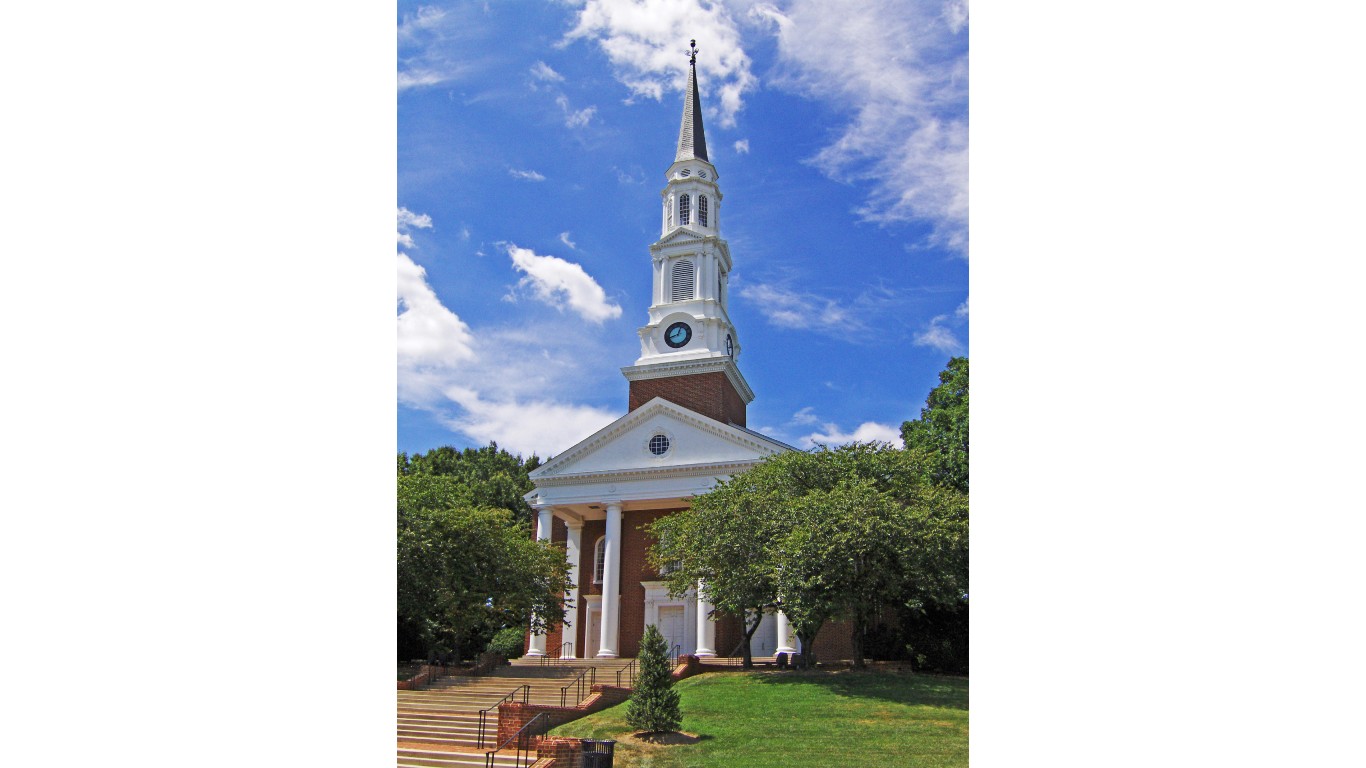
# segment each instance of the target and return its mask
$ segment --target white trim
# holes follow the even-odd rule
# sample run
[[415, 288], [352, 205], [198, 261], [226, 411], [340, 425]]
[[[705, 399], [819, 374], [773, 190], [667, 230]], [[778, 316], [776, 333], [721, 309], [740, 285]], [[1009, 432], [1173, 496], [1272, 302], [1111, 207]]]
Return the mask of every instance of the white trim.
[[[620, 369], [624, 377], [629, 381], [636, 381], [712, 372], [722, 372], [746, 404], [753, 402], [755, 396], [753, 391], [738, 368], [734, 358], [718, 352], [717, 356], [676, 360], [664, 360], [639, 365], [627, 366]], [[732, 327], [728, 331], [733, 337], [739, 334]], [[735, 342], [737, 349], [739, 344]]]

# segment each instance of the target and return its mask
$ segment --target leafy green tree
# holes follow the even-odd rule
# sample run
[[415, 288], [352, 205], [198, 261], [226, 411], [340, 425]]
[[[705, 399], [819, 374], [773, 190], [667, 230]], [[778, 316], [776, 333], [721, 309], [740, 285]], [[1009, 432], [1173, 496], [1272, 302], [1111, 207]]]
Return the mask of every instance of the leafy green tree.
[[647, 529], [657, 542], [650, 550], [651, 563], [662, 576], [671, 594], [681, 597], [701, 581], [705, 583], [705, 596], [718, 612], [744, 617], [742, 652], [745, 668], [752, 668], [751, 640], [765, 612], [776, 603], [776, 564], [766, 542], [778, 531], [765, 529], [765, 525], [777, 522], [773, 517], [757, 514], [758, 501], [747, 493], [749, 487], [742, 481], [721, 484], [712, 492], [694, 498], [690, 509], [658, 520]]
[[451, 477], [411, 476], [399, 478], [397, 533], [398, 616], [401, 630], [418, 639], [428, 654], [454, 652], [459, 659], [463, 649], [480, 647], [484, 638], [502, 627], [523, 626], [530, 620], [538, 632], [562, 623], [565, 615], [561, 593], [570, 586], [567, 563], [561, 547], [531, 539], [523, 525], [506, 509], [473, 506], [466, 501], [470, 490]]
[[641, 731], [654, 733], [676, 731], [681, 724], [680, 695], [673, 687], [673, 682], [668, 663], [666, 641], [656, 626], [652, 624], [646, 627], [637, 659], [639, 670], [635, 687], [627, 705], [626, 720], [629, 726]]
[[520, 522], [531, 525], [535, 513], [522, 497], [534, 488], [528, 474], [542, 463], [534, 454], [527, 460], [499, 448], [495, 442], [483, 447], [460, 450], [447, 446], [411, 456], [400, 453], [398, 457], [398, 476], [403, 477], [440, 477], [451, 478], [455, 484], [464, 488], [466, 502], [474, 506], [498, 507], [512, 511]]
[[[833, 449], [786, 453], [771, 457], [693, 500], [692, 508], [656, 523], [650, 530], [659, 541], [651, 550], [655, 566], [677, 561], [677, 570], [666, 575], [671, 592], [679, 594], [699, 578], [707, 581], [707, 596], [722, 610], [739, 615], [774, 608], [784, 611], [803, 646], [802, 666], [813, 663], [814, 640], [829, 619], [844, 618], [852, 623], [855, 664], [862, 666], [862, 643], [870, 622], [887, 603], [900, 600], [936, 603], [957, 600], [966, 588], [967, 546], [967, 500], [964, 494], [931, 481], [932, 458], [921, 451], [903, 451], [879, 443], [857, 443]], [[746, 622], [747, 638], [754, 629]]]
[[933, 475], [936, 481], [966, 493], [969, 489], [969, 361], [967, 357], [953, 357], [939, 376], [940, 384], [930, 391], [919, 419], [903, 422], [901, 433], [906, 449], [924, 451], [934, 457]]

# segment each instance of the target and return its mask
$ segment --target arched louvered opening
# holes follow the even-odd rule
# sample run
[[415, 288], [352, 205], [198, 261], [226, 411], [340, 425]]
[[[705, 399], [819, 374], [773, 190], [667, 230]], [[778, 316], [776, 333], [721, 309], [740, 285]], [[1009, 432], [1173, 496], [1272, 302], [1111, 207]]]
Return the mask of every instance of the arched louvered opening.
[[690, 221], [690, 196], [686, 194], [682, 194], [679, 199], [679, 221], [680, 225], [687, 225]]
[[708, 226], [708, 198], [704, 195], [699, 195], [698, 206], [698, 221], [701, 226]]
[[685, 259], [675, 263], [672, 269], [671, 278], [671, 300], [675, 302], [688, 300], [695, 297], [695, 283], [694, 266], [691, 261]]

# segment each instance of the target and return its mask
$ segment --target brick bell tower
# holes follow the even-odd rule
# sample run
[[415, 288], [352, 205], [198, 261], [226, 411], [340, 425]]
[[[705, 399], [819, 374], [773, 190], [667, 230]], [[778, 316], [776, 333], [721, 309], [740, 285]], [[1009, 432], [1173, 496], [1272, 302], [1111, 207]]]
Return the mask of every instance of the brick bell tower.
[[676, 154], [666, 173], [667, 184], [662, 193], [662, 236], [650, 248], [653, 267], [653, 290], [648, 323], [639, 329], [642, 356], [621, 371], [629, 382], [629, 410], [633, 411], [658, 396], [723, 423], [746, 426], [746, 406], [755, 396], [736, 365], [741, 349], [738, 336], [728, 316], [728, 274], [732, 267], [728, 246], [718, 233], [722, 196], [715, 167], [708, 160], [696, 74], [696, 47], [692, 40], [689, 73]]

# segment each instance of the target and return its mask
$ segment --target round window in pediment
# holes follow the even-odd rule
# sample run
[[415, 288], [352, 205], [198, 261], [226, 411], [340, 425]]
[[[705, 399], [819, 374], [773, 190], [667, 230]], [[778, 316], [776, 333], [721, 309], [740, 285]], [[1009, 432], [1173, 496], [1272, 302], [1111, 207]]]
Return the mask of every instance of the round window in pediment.
[[651, 453], [656, 456], [661, 456], [668, 452], [671, 445], [669, 437], [663, 434], [655, 434], [650, 439], [648, 443], [648, 447]]

